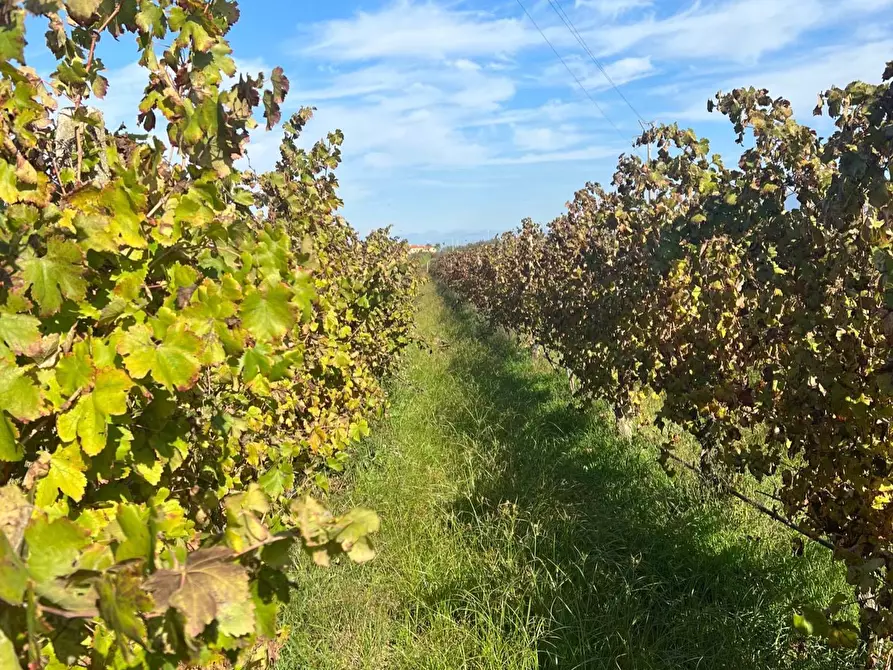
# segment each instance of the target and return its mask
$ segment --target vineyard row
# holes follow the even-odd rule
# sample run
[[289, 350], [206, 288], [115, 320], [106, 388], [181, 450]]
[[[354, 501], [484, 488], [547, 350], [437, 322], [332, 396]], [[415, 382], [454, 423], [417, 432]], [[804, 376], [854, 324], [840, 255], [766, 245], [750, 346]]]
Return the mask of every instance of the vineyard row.
[[[621, 156], [611, 190], [590, 183], [576, 194], [566, 213], [544, 228], [526, 219], [519, 230], [493, 240], [440, 254], [432, 264], [432, 275], [495, 323], [515, 331], [554, 354], [579, 382], [580, 395], [608, 399], [620, 416], [635, 416], [642, 404], [658, 405], [657, 425], [677, 424], [695, 436], [702, 448], [701, 469], [709, 472], [724, 468], [778, 481], [784, 516], [835, 545], [835, 557], [845, 562], [860, 605], [860, 630], [838, 617], [842, 598], [815, 620], [813, 628], [834, 644], [854, 644], [860, 638], [893, 636], [893, 450], [890, 431], [893, 420], [893, 187], [890, 162], [893, 155], [893, 63], [889, 63], [880, 86], [857, 82], [822, 93], [814, 114], [827, 114], [835, 125], [827, 139], [794, 119], [789, 102], [752, 87], [717, 95], [707, 107], [728, 117], [742, 147], [740, 161], [728, 167], [707, 141], [674, 124], [648, 129], [637, 142], [657, 149], [649, 162], [632, 155]], [[674, 453], [675, 441], [667, 439], [663, 453]]]
[[[339, 553], [361, 563], [375, 555], [369, 536], [379, 528], [376, 513], [361, 508], [336, 518], [308, 494], [327, 486], [327, 473], [343, 469], [348, 445], [365, 436], [385, 401], [381, 384], [410, 340], [417, 277], [406, 246], [379, 230], [362, 239], [341, 216], [334, 170], [340, 162], [341, 133], [335, 132], [305, 151], [297, 140], [311, 113], [303, 109], [287, 121], [277, 169], [261, 176], [239, 168], [261, 113], [269, 130], [278, 123], [290, 83], [279, 67], [268, 77], [239, 75], [226, 37], [240, 15], [233, 0], [32, 0], [0, 3], [0, 666], [5, 670], [77, 667], [156, 670], [184, 667], [269, 667], [282, 640], [276, 612], [291, 590], [285, 571], [299, 548], [323, 565]], [[147, 85], [134, 116], [142, 127], [109, 131], [89, 100], [109, 94], [100, 42], [107, 38], [134, 40]], [[45, 78], [25, 64], [26, 14], [29, 25], [46, 25]]]

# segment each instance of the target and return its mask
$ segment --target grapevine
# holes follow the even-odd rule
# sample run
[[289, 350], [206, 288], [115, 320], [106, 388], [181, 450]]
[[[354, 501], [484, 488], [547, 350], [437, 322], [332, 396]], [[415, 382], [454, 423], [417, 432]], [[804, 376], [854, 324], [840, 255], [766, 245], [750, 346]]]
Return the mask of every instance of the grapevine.
[[[580, 383], [580, 395], [608, 399], [620, 415], [629, 415], [648, 398], [661, 397], [657, 422], [673, 422], [696, 436], [702, 448], [701, 469], [707, 472], [721, 466], [763, 477], [778, 476], [784, 515], [814, 535], [831, 541], [856, 591], [861, 613], [859, 630], [839, 618], [840, 602], [815, 615], [815, 628], [833, 644], [855, 644], [856, 639], [893, 637], [893, 454], [889, 448], [893, 415], [893, 286], [888, 279], [893, 266], [893, 62], [889, 63], [879, 86], [856, 82], [821, 94], [815, 115], [828, 114], [836, 129], [827, 139], [794, 119], [789, 102], [753, 87], [716, 95], [707, 108], [727, 116], [744, 148], [736, 166], [729, 166], [690, 130], [667, 124], [644, 131], [637, 144], [656, 146], [656, 155], [648, 163], [633, 155], [621, 156], [611, 191], [593, 183], [578, 192], [565, 213], [543, 229], [529, 220], [515, 233], [439, 256], [431, 269], [437, 278], [498, 324], [511, 328], [555, 355]], [[675, 445], [666, 443], [664, 461]], [[764, 433], [763, 441], [743, 438]]]
[[[343, 469], [347, 446], [369, 433], [369, 422], [385, 404], [380, 380], [393, 370], [400, 352], [409, 342], [416, 277], [405, 246], [381, 230], [362, 240], [338, 214], [337, 179], [339, 132], [306, 153], [294, 143], [311, 113], [304, 109], [288, 121], [277, 170], [261, 177], [238, 167], [261, 113], [268, 129], [279, 123], [290, 82], [279, 67], [268, 77], [238, 74], [226, 37], [240, 15], [233, 0], [31, 0], [0, 3], [0, 525], [0, 665], [4, 668], [174, 668], [183, 663], [261, 667], [275, 655], [278, 605], [289, 597], [286, 569], [296, 546], [322, 565], [341, 552], [361, 563], [375, 555], [369, 536], [380, 524], [374, 512], [359, 508], [337, 518], [308, 495], [313, 486], [327, 487], [326, 471]], [[89, 101], [109, 94], [100, 41], [134, 38], [148, 82], [138, 112], [143, 133], [109, 132]], [[46, 80], [25, 64], [25, 14], [46, 21], [46, 43], [57, 65]]]

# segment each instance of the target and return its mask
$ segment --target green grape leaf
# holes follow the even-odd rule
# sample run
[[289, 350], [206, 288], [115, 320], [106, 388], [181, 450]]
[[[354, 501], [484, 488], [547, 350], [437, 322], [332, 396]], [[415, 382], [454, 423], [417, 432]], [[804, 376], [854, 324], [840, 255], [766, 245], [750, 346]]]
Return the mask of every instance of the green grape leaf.
[[28, 581], [28, 572], [18, 555], [5, 535], [0, 534], [0, 599], [11, 605], [16, 606], [22, 605]]
[[127, 399], [133, 383], [124, 371], [116, 369], [106, 369], [97, 373], [92, 392], [80, 399], [75, 407], [68, 412], [59, 416], [57, 420], [57, 428], [59, 436], [64, 442], [72, 442], [79, 436], [84, 450], [89, 456], [95, 456], [102, 452], [106, 445], [108, 434], [108, 425], [111, 416], [123, 415], [127, 413]]
[[261, 342], [281, 339], [297, 321], [293, 308], [290, 303], [292, 292], [283, 284], [273, 286], [269, 286], [262, 290], [252, 290], [247, 293], [241, 307], [240, 315], [243, 325], [254, 338]]
[[57, 578], [71, 574], [74, 570], [81, 550], [89, 544], [89, 532], [68, 519], [60, 519], [50, 522], [42, 515], [34, 518], [24, 534], [28, 548], [27, 565], [31, 577], [37, 582], [49, 582]]
[[282, 496], [285, 491], [289, 490], [294, 486], [295, 478], [291, 464], [286, 462], [270, 469], [258, 479], [258, 483], [265, 493], [272, 498], [276, 499]]
[[10, 670], [21, 670], [21, 666], [19, 663], [14, 645], [0, 628], [0, 667]]
[[24, 49], [25, 45], [24, 32], [24, 12], [20, 10], [16, 11], [12, 11], [12, 5], [8, 8], [12, 16], [7, 16], [4, 25], [0, 26], [0, 60], [7, 61], [16, 60], [24, 63]]
[[140, 30], [159, 38], [164, 37], [165, 27], [164, 21], [165, 17], [163, 9], [151, 3], [141, 3], [141, 10], [136, 14], [135, 21]]
[[199, 550], [189, 555], [185, 566], [177, 570], [157, 570], [146, 582], [144, 586], [153, 596], [157, 611], [163, 612], [172, 606], [184, 617], [184, 630], [191, 638], [200, 635], [209, 624], [216, 619], [221, 632], [230, 636], [237, 637], [251, 633], [254, 629], [254, 609], [248, 582], [248, 576], [243, 567], [234, 561], [235, 553], [224, 546]]
[[259, 582], [252, 582], [252, 599], [254, 604], [256, 621], [256, 631], [258, 635], [271, 639], [277, 636], [279, 630], [278, 625], [279, 602], [275, 598], [271, 598], [267, 603], [259, 594]]
[[32, 421], [43, 414], [43, 404], [40, 391], [27, 374], [27, 369], [5, 365], [0, 368], [0, 410], [4, 409], [13, 417], [21, 421]]
[[147, 326], [139, 325], [129, 329], [118, 345], [118, 351], [123, 355], [126, 368], [134, 378], [141, 379], [151, 372], [153, 380], [170, 390], [186, 391], [194, 385], [201, 367], [200, 358], [202, 350], [202, 342], [196, 335], [182, 328], [170, 328], [160, 344], [155, 343]]
[[27, 354], [41, 341], [40, 321], [36, 318], [29, 315], [19, 314], [10, 314], [2, 313], [0, 317], [0, 340], [6, 343], [7, 347], [18, 355]]
[[119, 544], [115, 552], [115, 560], [120, 563], [130, 559], [137, 558], [149, 561], [151, 557], [152, 545], [150, 530], [149, 511], [132, 504], [119, 504], [117, 511], [116, 520], [126, 539]]
[[83, 278], [83, 254], [75, 243], [54, 238], [49, 241], [47, 255], [38, 258], [30, 249], [18, 261], [21, 271], [22, 290], [27, 291], [29, 287], [33, 297], [40, 307], [42, 317], [59, 312], [64, 298], [76, 301], [83, 300], [86, 294], [86, 283]]
[[18, 440], [15, 430], [4, 412], [0, 410], [0, 461], [13, 462], [21, 461], [24, 456], [24, 451]]
[[261, 551], [261, 559], [263, 563], [277, 570], [282, 570], [292, 564], [292, 550], [295, 544], [295, 538], [291, 537], [288, 537], [266, 544]]
[[152, 600], [142, 588], [142, 582], [139, 576], [129, 571], [118, 573], [106, 572], [97, 585], [99, 612], [111, 629], [143, 645], [147, 634], [145, 624], [140, 615], [151, 610], [153, 606]]
[[[68, 577], [35, 583], [35, 590], [41, 598], [44, 598], [63, 609], [71, 611], [94, 611], [96, 604], [97, 596], [94, 584], [90, 581], [78, 580]], [[80, 568], [76, 565], [73, 570], [74, 573]]]
[[242, 377], [245, 382], [249, 382], [259, 375], [268, 377], [272, 369], [272, 361], [270, 357], [271, 347], [268, 345], [260, 344], [245, 351], [241, 360], [241, 369]]

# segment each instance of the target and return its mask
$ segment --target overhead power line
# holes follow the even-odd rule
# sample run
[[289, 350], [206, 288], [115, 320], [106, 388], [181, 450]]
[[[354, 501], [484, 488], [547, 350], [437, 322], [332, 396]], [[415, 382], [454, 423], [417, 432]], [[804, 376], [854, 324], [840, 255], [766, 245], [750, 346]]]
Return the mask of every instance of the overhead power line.
[[587, 88], [583, 84], [579, 77], [573, 71], [540, 27], [521, 0], [517, 0], [517, 2], [527, 17], [538, 31], [542, 37], [568, 72], [576, 82], [579, 87], [621, 138], [625, 141], [629, 141], [628, 137], [624, 136], [618, 127], [605, 112]]
[[607, 70], [593, 52], [577, 29], [573, 22], [564, 10], [560, 3], [560, 0], [548, 0], [549, 4], [581, 46], [613, 89], [629, 108], [638, 119], [643, 128], [651, 123], [642, 118], [643, 117], [619, 88]]

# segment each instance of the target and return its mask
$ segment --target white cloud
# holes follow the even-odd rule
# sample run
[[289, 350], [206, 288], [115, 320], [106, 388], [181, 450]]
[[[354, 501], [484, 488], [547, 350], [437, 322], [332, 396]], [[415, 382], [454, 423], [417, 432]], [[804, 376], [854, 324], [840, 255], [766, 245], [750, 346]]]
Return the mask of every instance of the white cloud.
[[453, 66], [460, 70], [471, 71], [479, 71], [481, 68], [481, 66], [475, 62], [471, 60], [465, 59], [459, 59], [453, 62]]
[[[469, 3], [452, 0], [387, 0], [379, 8], [308, 25], [294, 50], [305, 64], [310, 59], [309, 77], [296, 77], [290, 104], [316, 104], [323, 129], [341, 128], [345, 133], [344, 161], [376, 176], [392, 169], [423, 170], [433, 180], [438, 169], [517, 165], [557, 161], [599, 160], [631, 147], [613, 147], [611, 126], [581, 93], [522, 12], [508, 3], [491, 12], [468, 10]], [[843, 75], [877, 58], [878, 47], [864, 53], [853, 51], [856, 30], [863, 36], [873, 22], [868, 20], [893, 0], [690, 0], [673, 10], [649, 0], [580, 0], [563, 5], [589, 46], [601, 59], [611, 78], [647, 117], [670, 121], [676, 118], [656, 115], [655, 100], [665, 109], [674, 104], [690, 118], [699, 118], [706, 99], [721, 85], [739, 83], [767, 84], [798, 101], [807, 88], [812, 101], [820, 81], [845, 81]], [[626, 136], [639, 133], [634, 117], [610, 89], [608, 81], [545, 3], [526, 4], [564, 59]], [[849, 19], [848, 51], [838, 62], [808, 43], [809, 36]], [[652, 76], [649, 87], [637, 82]]]
[[[567, 102], [559, 100], [551, 100], [537, 107], [518, 107], [511, 109], [506, 109], [497, 114], [490, 114], [465, 122], [465, 127], [479, 127], [509, 125], [524, 123], [536, 124], [546, 122], [560, 123], [574, 120], [603, 119], [602, 115], [588, 100], [582, 101]], [[602, 105], [603, 110], [607, 107]]]
[[645, 57], [632, 57], [624, 58], [608, 64], [605, 69], [613, 81], [618, 85], [632, 81], [652, 72], [653, 68], [650, 55]]
[[[581, 56], [564, 58], [565, 62], [585, 89], [592, 92], [610, 88], [612, 81], [617, 87], [654, 74], [655, 70], [650, 56], [624, 58], [602, 65], [607, 73], [607, 77], [592, 60]], [[539, 79], [545, 84], [553, 85], [557, 82], [577, 90], [579, 85], [573, 77], [569, 76], [563, 64], [559, 63], [554, 63], [547, 66]]]
[[632, 10], [652, 6], [651, 0], [575, 0], [575, 8], [586, 7], [595, 9], [599, 14], [614, 17]]
[[452, 9], [430, 1], [419, 3], [408, 0], [399, 0], [375, 13], [360, 12], [350, 19], [336, 19], [311, 27], [312, 43], [301, 50], [304, 54], [326, 57], [333, 60], [347, 61], [392, 57], [413, 57], [421, 59], [471, 58], [477, 56], [516, 52], [537, 43], [541, 37], [519, 18], [496, 18], [486, 13]]
[[512, 157], [504, 157], [492, 159], [488, 164], [493, 166], [524, 165], [543, 163], [581, 161], [589, 161], [618, 156], [627, 148], [603, 146], [593, 146], [574, 150], [539, 152], [534, 152]]
[[394, 111], [394, 105], [403, 101], [382, 101], [361, 106], [343, 104], [321, 107], [318, 114], [319, 123], [326, 128], [341, 128], [345, 133], [344, 151], [346, 159], [357, 160], [370, 167], [383, 169], [390, 168], [432, 166], [453, 168], [480, 164], [490, 156], [490, 150], [462, 132], [452, 120], [448, 109], [439, 109], [435, 106], [412, 105], [410, 109]]
[[583, 137], [574, 126], [566, 125], [555, 127], [530, 127], [522, 126], [513, 128], [513, 141], [516, 147], [523, 151], [533, 151], [542, 152], [559, 150], [580, 143]]
[[454, 167], [481, 164], [494, 154], [494, 149], [481, 143], [473, 130], [475, 120], [501, 114], [504, 105], [514, 97], [516, 88], [512, 79], [502, 74], [448, 62], [414, 62], [390, 61], [353, 70], [330, 79], [323, 88], [294, 92], [294, 101], [319, 106], [318, 118], [326, 127], [342, 129], [346, 134], [345, 153], [347, 157], [359, 159], [366, 165], [380, 169], [408, 166], [437, 166]]
[[665, 114], [668, 119], [676, 118], [690, 120], [723, 120], [719, 114], [706, 112], [706, 101], [719, 90], [727, 92], [737, 87], [754, 86], [760, 88], [767, 88], [773, 97], [784, 97], [790, 101], [799, 121], [811, 123], [811, 112], [816, 103], [817, 95], [834, 85], [843, 86], [852, 81], [861, 80], [878, 83], [884, 68], [884, 64], [893, 52], [893, 40], [887, 39], [859, 45], [843, 45], [816, 49], [811, 53], [795, 59], [785, 59], [773, 64], [763, 64], [759, 68], [743, 70], [727, 77], [709, 87], [701, 83], [684, 101], [685, 107], [680, 111], [672, 111]]
[[636, 21], [605, 26], [603, 19], [578, 28], [592, 48], [603, 55], [616, 54], [632, 48], [645, 49], [653, 55], [677, 60], [707, 58], [736, 62], [753, 62], [764, 55], [778, 52], [795, 43], [810, 31], [846, 22], [852, 26], [860, 15], [872, 14], [892, 4], [891, 0], [800, 0], [794, 3], [775, 0], [729, 0], [719, 3], [695, 3], [681, 11], [659, 19], [652, 13]]

